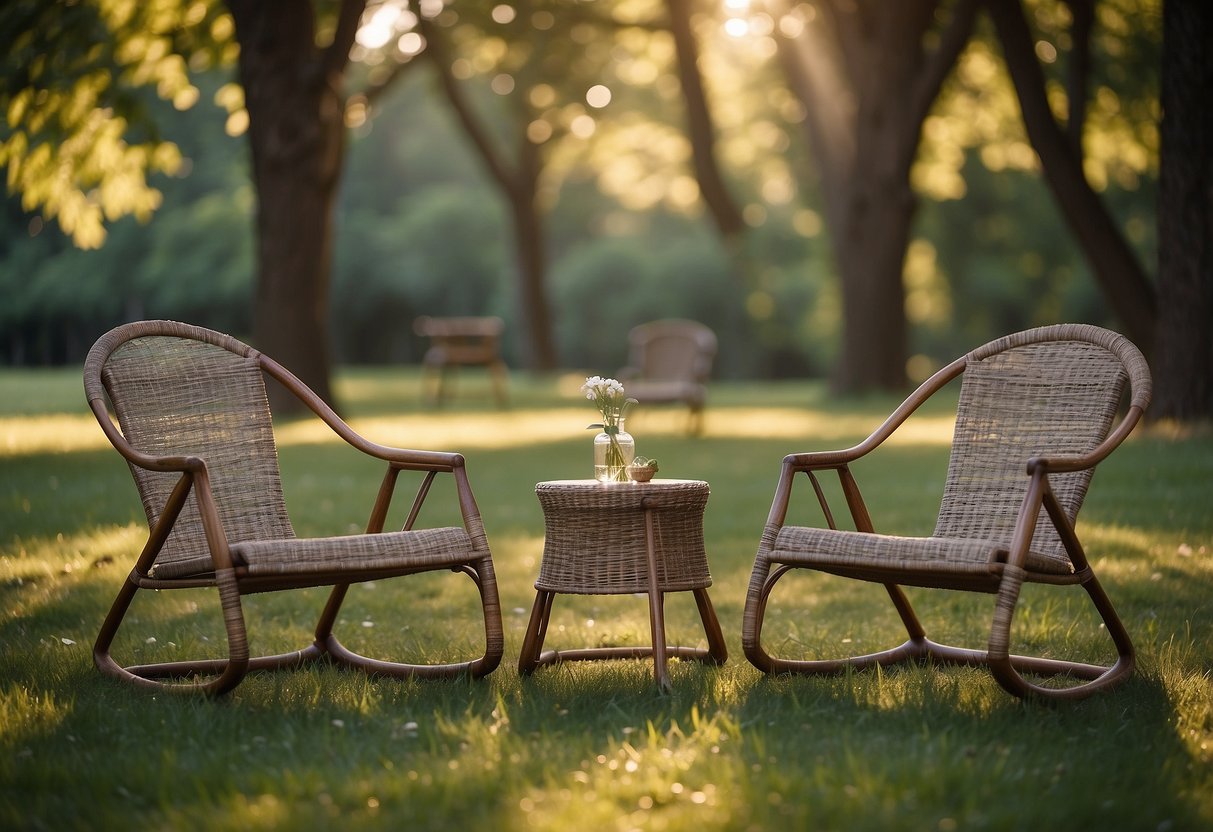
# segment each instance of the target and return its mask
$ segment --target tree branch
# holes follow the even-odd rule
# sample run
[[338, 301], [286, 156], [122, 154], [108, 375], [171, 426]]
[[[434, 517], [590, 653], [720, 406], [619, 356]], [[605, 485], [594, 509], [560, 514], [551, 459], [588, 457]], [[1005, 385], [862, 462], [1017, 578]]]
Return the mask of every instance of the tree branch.
[[332, 41], [324, 51], [323, 60], [324, 73], [329, 76], [342, 73], [349, 61], [349, 55], [352, 48], [361, 18], [366, 5], [366, 0], [341, 0], [337, 20], [337, 24]]
[[1032, 35], [1019, 0], [985, 0], [1003, 48], [1005, 61], [1014, 86], [1029, 139], [1040, 160], [1044, 176], [1068, 225], [1082, 249], [1110, 305], [1127, 330], [1126, 334], [1145, 350], [1153, 344], [1157, 317], [1155, 293], [1136, 255], [1127, 243], [1103, 202], [1086, 180], [1081, 163], [1053, 114], [1046, 95], [1044, 74], [1036, 58]]
[[373, 105], [379, 100], [408, 74], [419, 63], [415, 58], [405, 61], [398, 61], [387, 76], [380, 81], [367, 84], [360, 92], [369, 105]]
[[514, 195], [519, 187], [517, 179], [497, 150], [496, 146], [478, 120], [461, 87], [451, 71], [451, 63], [442, 34], [431, 21], [422, 16], [419, 19], [419, 30], [425, 38], [427, 46], [423, 54], [429, 57], [436, 69], [440, 83], [459, 121], [472, 141], [492, 175], [508, 194]]
[[670, 18], [670, 31], [674, 40], [688, 125], [688, 136], [692, 145], [693, 165], [702, 196], [723, 238], [732, 239], [741, 234], [745, 227], [741, 214], [724, 181], [715, 156], [715, 129], [698, 65], [698, 48], [691, 26], [690, 0], [666, 0]]
[[1090, 41], [1094, 20], [1094, 0], [1067, 0], [1073, 22], [1071, 29], [1072, 48], [1068, 65], [1066, 88], [1068, 104], [1067, 133], [1073, 151], [1080, 162], [1083, 157], [1082, 135], [1085, 123], [1091, 66], [1091, 52]]
[[959, 56], [968, 44], [972, 34], [978, 10], [978, 0], [957, 0], [952, 10], [952, 15], [941, 34], [938, 46], [926, 56], [925, 71], [917, 78], [912, 91], [913, 103], [909, 116], [911, 124], [922, 124], [939, 95], [942, 84], [952, 70]]

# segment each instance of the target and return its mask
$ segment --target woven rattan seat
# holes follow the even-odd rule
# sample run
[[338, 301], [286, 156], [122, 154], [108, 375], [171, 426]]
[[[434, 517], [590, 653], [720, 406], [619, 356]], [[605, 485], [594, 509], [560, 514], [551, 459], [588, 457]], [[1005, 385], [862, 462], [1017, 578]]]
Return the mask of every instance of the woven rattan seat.
[[[1001, 338], [963, 356], [928, 379], [868, 439], [846, 450], [787, 455], [752, 570], [742, 628], [742, 645], [749, 661], [765, 672], [829, 673], [910, 659], [988, 665], [1002, 686], [1018, 696], [1080, 698], [1120, 682], [1133, 672], [1135, 658], [1130, 638], [1096, 578], [1073, 526], [1096, 467], [1131, 433], [1148, 404], [1152, 387], [1149, 370], [1140, 352], [1124, 337], [1096, 326], [1070, 324], [1038, 328]], [[794, 568], [806, 568], [885, 585], [910, 637], [902, 646], [869, 655], [839, 659], [800, 660], [771, 657], [760, 640], [766, 609], [777, 581]], [[850, 466], [882, 445], [925, 401], [957, 377], [962, 377], [949, 468], [934, 533], [921, 538], [877, 534]], [[1024, 583], [1082, 586], [1100, 615], [1119, 655], [1109, 666], [1010, 654], [1012, 620]], [[997, 596], [987, 650], [940, 645], [927, 639], [901, 586], [986, 592]], [[794, 485], [801, 473], [810, 481], [829, 528], [785, 525]], [[836, 471], [855, 529], [838, 529], [816, 473]], [[1075, 684], [1039, 684], [1026, 676], [1073, 677]]]
[[[103, 431], [131, 468], [149, 522], [149, 537], [101, 629], [93, 653], [101, 671], [145, 687], [221, 694], [234, 688], [249, 670], [293, 667], [322, 656], [378, 674], [397, 676], [485, 675], [499, 664], [504, 647], [499, 604], [491, 556], [461, 454], [387, 448], [361, 438], [307, 387], [275, 361], [228, 335], [176, 322], [150, 321], [122, 325], [99, 338], [85, 362], [84, 382], [89, 404]], [[477, 587], [484, 617], [486, 647], [483, 656], [463, 662], [435, 665], [381, 661], [353, 654], [338, 641], [332, 630], [350, 583], [447, 569], [469, 575]], [[296, 536], [285, 504], [265, 383], [267, 375], [295, 395], [342, 439], [361, 452], [384, 461], [386, 472], [363, 535], [305, 539]], [[133, 598], [140, 589], [165, 589], [217, 587], [228, 641], [228, 657], [122, 667], [109, 649]], [[311, 586], [333, 586], [310, 645], [283, 655], [250, 657], [241, 600], [243, 595]], [[462, 527], [413, 528], [436, 476], [451, 475]], [[382, 531], [402, 471], [420, 480], [410, 513], [401, 531]]]

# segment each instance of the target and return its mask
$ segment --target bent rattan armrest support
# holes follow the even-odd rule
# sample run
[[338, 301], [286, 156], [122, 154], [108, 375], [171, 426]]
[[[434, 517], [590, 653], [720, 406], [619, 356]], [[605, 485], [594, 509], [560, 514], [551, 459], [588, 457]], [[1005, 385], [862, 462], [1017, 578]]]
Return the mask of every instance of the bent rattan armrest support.
[[[1131, 640], [1095, 575], [1073, 526], [1095, 468], [1131, 433], [1148, 405], [1152, 386], [1148, 366], [1138, 349], [1121, 335], [1094, 326], [1068, 324], [1039, 328], [1000, 338], [954, 361], [922, 384], [886, 421], [862, 442], [846, 450], [786, 455], [751, 574], [742, 626], [742, 648], [752, 664], [767, 673], [829, 673], [912, 660], [987, 666], [1008, 692], [1023, 697], [1078, 699], [1120, 683], [1132, 673], [1136, 661]], [[782, 576], [799, 567], [884, 585], [909, 637], [902, 645], [870, 654], [837, 659], [776, 658], [762, 644], [763, 622], [773, 589]], [[878, 534], [849, 465], [879, 447], [930, 397], [959, 376], [962, 380], [948, 473], [935, 530], [930, 537], [914, 538]], [[1117, 652], [1109, 665], [1011, 654], [1012, 622], [1025, 583], [1081, 586], [1098, 612]], [[981, 649], [948, 646], [929, 640], [903, 589], [908, 586], [988, 593], [997, 596], [987, 646]], [[810, 480], [827, 528], [786, 525], [794, 484], [801, 472]], [[854, 530], [839, 530], [816, 472], [836, 471]]]
[[[120, 326], [99, 338], [85, 361], [84, 382], [89, 404], [107, 438], [129, 464], [148, 518], [149, 536], [101, 628], [94, 647], [94, 661], [103, 672], [146, 688], [220, 695], [233, 689], [248, 671], [294, 667], [321, 658], [376, 674], [401, 677], [483, 676], [498, 667], [504, 644], [497, 587], [491, 555], [462, 454], [383, 447], [362, 437], [294, 375], [273, 360], [228, 335], [178, 322], [146, 321]], [[332, 630], [350, 584], [440, 570], [466, 574], [477, 587], [485, 627], [485, 651], [478, 658], [446, 664], [418, 664], [380, 660], [358, 655], [342, 645]], [[297, 539], [285, 507], [270, 414], [263, 376], [274, 377], [352, 447], [387, 464], [364, 534], [314, 539]], [[217, 588], [227, 640], [227, 657], [124, 666], [111, 655], [112, 643], [138, 590]], [[312, 643], [290, 653], [251, 657], [241, 598], [249, 594], [319, 586], [331, 587], [328, 602], [320, 613]], [[416, 529], [419, 514], [438, 475], [451, 475], [462, 526]], [[419, 472], [421, 481], [401, 531], [383, 531], [401, 471]]]

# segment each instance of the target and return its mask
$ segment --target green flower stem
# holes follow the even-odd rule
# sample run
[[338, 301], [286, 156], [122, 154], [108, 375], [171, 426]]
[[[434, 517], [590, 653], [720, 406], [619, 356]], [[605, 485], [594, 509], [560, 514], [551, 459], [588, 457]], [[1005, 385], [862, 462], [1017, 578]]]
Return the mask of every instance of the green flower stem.
[[606, 430], [611, 440], [606, 452], [605, 461], [610, 479], [617, 481], [627, 481], [628, 477], [622, 450], [617, 439], [618, 427], [613, 430]]

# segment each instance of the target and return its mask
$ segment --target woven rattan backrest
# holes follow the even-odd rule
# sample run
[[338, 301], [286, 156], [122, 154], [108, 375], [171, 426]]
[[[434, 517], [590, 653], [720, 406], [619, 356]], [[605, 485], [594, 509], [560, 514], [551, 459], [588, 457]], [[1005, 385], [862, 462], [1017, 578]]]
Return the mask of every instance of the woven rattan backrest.
[[716, 335], [706, 326], [695, 321], [665, 320], [638, 325], [631, 332], [632, 364], [640, 369], [643, 378], [650, 380], [702, 381], [709, 371], [717, 349]]
[[[995, 540], [1009, 544], [1028, 483], [1026, 464], [1033, 457], [1082, 455], [1092, 451], [1108, 434], [1129, 375], [1120, 357], [1103, 344], [1086, 338], [1087, 333], [1114, 335], [1090, 326], [1037, 330], [1037, 339], [1002, 339], [969, 355], [964, 370], [948, 476], [935, 536]], [[1094, 469], [1050, 475], [1050, 484], [1071, 521], [1078, 515]], [[1066, 558], [1059, 536], [1042, 512], [1032, 549], [1044, 555]], [[1040, 339], [1040, 332], [1058, 337]]]
[[[229, 542], [294, 537], [284, 502], [276, 450], [262, 373], [256, 355], [239, 354], [224, 346], [177, 335], [150, 334], [124, 341], [110, 353], [101, 370], [101, 378], [124, 436], [138, 451], [157, 456], [196, 456], [205, 461], [218, 511]], [[157, 561], [156, 567], [210, 559], [195, 499], [192, 493]], [[154, 525], [180, 475], [150, 471], [131, 465], [150, 525]]]

